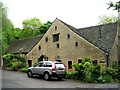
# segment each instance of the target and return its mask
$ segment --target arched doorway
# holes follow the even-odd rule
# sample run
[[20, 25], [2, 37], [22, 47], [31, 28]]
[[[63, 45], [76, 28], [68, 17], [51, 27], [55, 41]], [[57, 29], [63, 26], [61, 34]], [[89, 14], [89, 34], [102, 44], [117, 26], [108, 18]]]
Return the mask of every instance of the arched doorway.
[[38, 58], [38, 62], [43, 61], [48, 61], [48, 57], [46, 55], [42, 55]]
[[55, 58], [55, 61], [61, 62], [62, 61], [59, 55], [58, 54]]

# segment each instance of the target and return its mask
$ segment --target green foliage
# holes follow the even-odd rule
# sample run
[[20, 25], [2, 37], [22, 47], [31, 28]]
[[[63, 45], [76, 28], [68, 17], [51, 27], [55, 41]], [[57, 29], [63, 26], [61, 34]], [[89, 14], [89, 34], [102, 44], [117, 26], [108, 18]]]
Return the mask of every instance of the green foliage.
[[108, 67], [104, 67], [102, 68], [101, 69], [101, 75], [103, 76], [108, 75], [112, 77], [112, 79], [117, 80], [119, 78], [118, 69], [116, 67], [116, 69]]
[[66, 78], [69, 79], [74, 79], [79, 80], [80, 76], [79, 78], [78, 74], [79, 76], [78, 72], [67, 72], [66, 74]]
[[119, 1], [115, 3], [111, 2], [108, 3], [109, 6], [108, 9], [112, 8], [111, 7], [115, 10], [119, 10], [120, 8], [120, 1]]
[[102, 75], [98, 78], [98, 82], [105, 83], [111, 83], [115, 81], [113, 79], [112, 76], [108, 75]]
[[47, 23], [42, 24], [40, 28], [40, 32], [41, 34], [45, 34], [47, 30], [48, 30], [52, 23], [53, 22], [47, 21]]
[[30, 30], [34, 30], [39, 29], [42, 24], [39, 19], [40, 18], [35, 18], [37, 17], [30, 19], [28, 19], [24, 20], [22, 24], [23, 24], [23, 28], [28, 28]]
[[118, 21], [118, 18], [114, 16], [108, 16], [104, 15], [99, 17], [99, 22], [97, 23], [101, 24], [104, 24], [113, 23]]
[[21, 68], [26, 66], [26, 62], [25, 58], [24, 58], [19, 55], [18, 56], [11, 54], [7, 54], [3, 55], [3, 68], [8, 68], [12, 70], [17, 70]]
[[24, 67], [19, 69], [21, 70], [19, 71], [27, 73], [28, 69], [28, 67]]
[[2, 53], [4, 53], [7, 48], [12, 40], [11, 38], [12, 36], [11, 31], [13, 30], [13, 26], [12, 22], [8, 19], [6, 13], [7, 15], [6, 9], [3, 5], [2, 8], [3, 6], [2, 13]]
[[11, 69], [12, 70], [16, 71], [20, 69], [22, 65], [22, 62], [18, 61], [13, 62], [10, 64], [12, 64]]
[[[74, 77], [78, 77], [76, 78], [86, 82], [95, 83], [99, 82], [101, 83], [105, 83], [118, 82], [120, 77], [119, 69], [110, 67], [102, 67], [98, 64], [99, 65], [94, 65], [91, 59], [90, 58], [86, 58], [82, 60], [82, 63], [77, 63], [73, 64], [73, 66], [78, 73], [75, 73], [78, 74]], [[72, 77], [72, 75], [75, 75], [72, 73], [68, 73], [68, 77]], [[73, 79], [75, 78], [71, 78]]]
[[11, 61], [12, 63], [13, 55], [11, 54], [6, 54], [4, 55], [3, 56], [3, 67], [11, 67], [12, 66]]
[[39, 19], [37, 18], [33, 18], [31, 19], [27, 19], [23, 21], [23, 27], [22, 32], [23, 36], [22, 34], [23, 38], [25, 37], [29, 37], [36, 36], [41, 34], [45, 34], [45, 33], [49, 28], [51, 26], [52, 22], [48, 21], [46, 22], [48, 23], [41, 23]]
[[71, 79], [72, 73], [73, 72], [66, 72], [66, 77], [67, 79]]
[[[49, 20], [47, 23], [41, 23], [39, 19], [37, 18], [27, 19], [23, 21], [23, 29], [18, 28], [14, 28], [14, 27], [11, 21], [8, 19], [7, 14], [7, 10], [5, 6], [4, 7], [3, 3], [0, 2], [0, 8], [2, 8], [0, 11], [1, 15], [0, 13], [0, 16], [3, 18], [1, 19], [0, 20], [2, 22], [0, 29], [0, 41], [2, 41], [2, 54], [3, 54], [7, 53], [7, 49], [12, 41], [16, 40], [23, 39], [35, 36], [42, 34], [44, 34], [48, 29], [51, 25], [52, 24]], [[1, 42], [0, 44], [1, 46]]]

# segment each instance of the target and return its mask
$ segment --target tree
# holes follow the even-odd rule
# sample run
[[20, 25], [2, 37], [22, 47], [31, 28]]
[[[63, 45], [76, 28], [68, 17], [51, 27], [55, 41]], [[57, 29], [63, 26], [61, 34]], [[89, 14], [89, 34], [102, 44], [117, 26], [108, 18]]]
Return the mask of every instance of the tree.
[[3, 43], [0, 42], [0, 46], [2, 46], [2, 52], [3, 54], [7, 52], [6, 51], [9, 46], [11, 42], [12, 41], [20, 39], [23, 39], [35, 36], [42, 34], [44, 34], [48, 29], [51, 25], [52, 24], [49, 20], [47, 23], [41, 23], [41, 21], [37, 18], [36, 17], [31, 19], [28, 19], [24, 20], [22, 24], [23, 24], [23, 29], [18, 28], [14, 28], [14, 27], [11, 21], [8, 19], [7, 14], [7, 8], [2, 4], [4, 3], [0, 2], [0, 9], [1, 7], [0, 14], [1, 12], [0, 16], [3, 18], [0, 18], [0, 20], [2, 24], [0, 24], [1, 25], [0, 30], [0, 41], [3, 41], [1, 42]]
[[119, 1], [115, 3], [111, 2], [108, 3], [109, 6], [108, 9], [112, 8], [111, 7], [115, 10], [119, 10], [120, 8], [120, 1]]
[[41, 34], [45, 34], [46, 32], [49, 28], [51, 26], [52, 22], [48, 21], [46, 22], [48, 23], [44, 23], [40, 28], [40, 32]]
[[4, 3], [0, 2], [0, 8], [2, 8], [1, 12], [2, 20], [2, 52], [3, 54], [9, 45], [11, 43], [9, 42], [13, 39], [11, 39], [11, 34], [12, 36], [11, 32], [14, 28], [14, 27], [11, 21], [8, 19], [7, 14], [7, 8], [2, 4]]
[[24, 20], [22, 24], [23, 24], [23, 28], [27, 28], [31, 30], [34, 30], [39, 29], [42, 24], [39, 19], [40, 18], [35, 18], [37, 17], [30, 19], [28, 19]]
[[23, 37], [21, 38], [31, 37], [36, 36], [41, 34], [45, 34], [45, 33], [51, 25], [53, 23], [49, 21], [46, 22], [48, 23], [41, 23], [40, 20], [41, 19], [39, 19], [35, 17], [36, 18], [28, 19], [24, 20], [22, 24], [23, 24], [22, 35]]
[[105, 24], [117, 22], [118, 18], [114, 16], [108, 16], [104, 15], [99, 17], [99, 22], [97, 23], [101, 24]]

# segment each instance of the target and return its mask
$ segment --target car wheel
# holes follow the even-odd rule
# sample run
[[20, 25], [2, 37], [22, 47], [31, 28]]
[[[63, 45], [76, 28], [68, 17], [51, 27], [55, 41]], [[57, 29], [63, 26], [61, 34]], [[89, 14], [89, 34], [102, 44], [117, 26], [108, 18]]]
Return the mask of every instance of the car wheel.
[[29, 77], [33, 77], [33, 75], [31, 71], [29, 70], [28, 69], [27, 76]]
[[50, 77], [49, 73], [45, 73], [44, 76], [44, 77], [45, 80], [49, 80], [50, 78]]

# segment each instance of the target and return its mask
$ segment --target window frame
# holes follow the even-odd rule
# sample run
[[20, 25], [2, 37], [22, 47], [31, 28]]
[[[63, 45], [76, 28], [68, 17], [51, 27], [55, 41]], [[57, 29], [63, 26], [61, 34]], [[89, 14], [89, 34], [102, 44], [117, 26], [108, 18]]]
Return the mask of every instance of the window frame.
[[82, 63], [82, 59], [78, 59], [78, 63]]
[[41, 46], [39, 45], [38, 49], [41, 50]]
[[55, 26], [55, 30], [57, 30], [57, 26]]
[[67, 34], [67, 39], [70, 39], [70, 34]]
[[58, 42], [56, 45], [57, 48], [60, 48], [60, 46]]
[[58, 34], [54, 34], [52, 35], [53, 37], [53, 42], [58, 42], [59, 40], [59, 32]]
[[75, 45], [77, 48], [78, 46], [78, 42], [76, 40]]
[[72, 69], [72, 61], [68, 61], [68, 69]]
[[45, 42], [48, 42], [48, 37], [46, 37], [45, 40]]
[[93, 64], [96, 65], [98, 64], [98, 60], [93, 60]]

